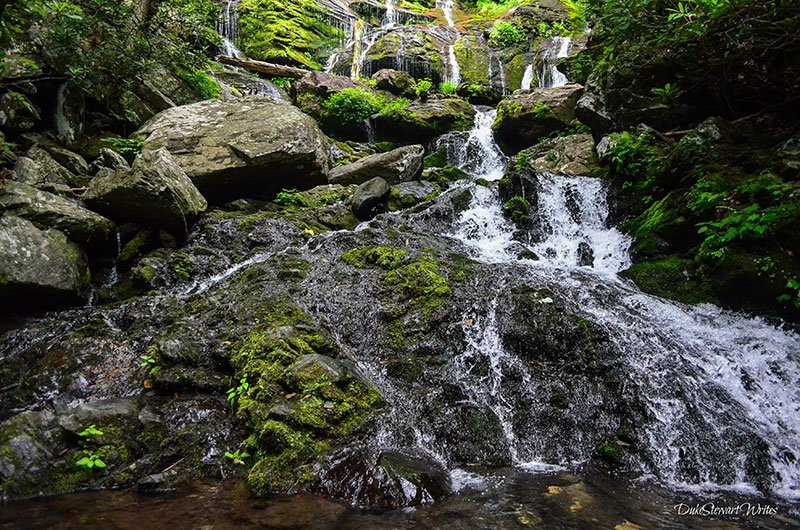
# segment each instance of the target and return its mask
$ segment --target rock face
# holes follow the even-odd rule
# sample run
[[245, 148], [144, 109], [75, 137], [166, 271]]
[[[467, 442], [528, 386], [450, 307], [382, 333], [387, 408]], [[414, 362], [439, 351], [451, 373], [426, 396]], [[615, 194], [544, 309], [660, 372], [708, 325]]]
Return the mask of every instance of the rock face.
[[385, 90], [393, 94], [411, 98], [415, 96], [415, 92], [416, 84], [414, 78], [407, 73], [392, 69], [382, 69], [372, 75], [372, 79], [376, 81], [376, 87], [380, 90]]
[[106, 241], [114, 228], [114, 223], [102, 216], [83, 208], [74, 202], [44, 191], [39, 190], [23, 183], [8, 180], [0, 181], [0, 213], [20, 217], [33, 223], [41, 229], [53, 228], [59, 230], [65, 234], [72, 240], [80, 244], [89, 246]]
[[376, 177], [359, 186], [354, 194], [352, 204], [352, 209], [356, 217], [361, 220], [367, 220], [382, 212], [386, 211], [390, 190], [389, 186], [384, 178]]
[[420, 174], [424, 153], [423, 145], [413, 145], [399, 148], [386, 153], [380, 153], [363, 158], [351, 164], [334, 168], [331, 172], [329, 181], [333, 184], [361, 184], [375, 177], [381, 177], [391, 184], [412, 180]]
[[90, 277], [87, 260], [83, 250], [57, 230], [41, 230], [29, 221], [13, 216], [0, 217], [0, 298], [3, 308], [16, 311], [22, 308], [45, 306], [55, 306], [83, 299]]
[[85, 182], [59, 163], [46, 151], [40, 147], [34, 146], [22, 157], [18, 159], [14, 169], [18, 180], [32, 186], [50, 191], [63, 192], [68, 192], [71, 187], [80, 186], [81, 182]]
[[143, 151], [150, 151], [166, 147], [197, 188], [213, 203], [244, 197], [272, 197], [283, 188], [308, 189], [325, 183], [330, 163], [328, 142], [313, 119], [286, 103], [260, 99], [244, 99], [233, 102], [207, 101], [166, 110], [150, 121], [138, 132], [145, 137]]
[[418, 142], [423, 140], [427, 140], [451, 130], [468, 130], [474, 122], [475, 111], [471, 104], [461, 99], [446, 98], [444, 99], [430, 99], [424, 102], [418, 101], [412, 102], [406, 110], [392, 115], [380, 116], [375, 118], [377, 132], [389, 139]]
[[122, 170], [107, 173], [93, 179], [84, 199], [100, 211], [121, 220], [138, 222], [168, 229], [174, 233], [185, 234], [191, 222], [208, 207], [206, 201], [188, 177], [166, 149], [162, 148], [152, 151], [146, 151], [137, 157], [130, 171]]
[[533, 147], [522, 151], [518, 154], [517, 161], [524, 161], [527, 168], [537, 172], [546, 172], [571, 176], [600, 176], [604, 173], [595, 153], [594, 142], [591, 134], [578, 134], [546, 140]]
[[575, 106], [583, 91], [583, 86], [575, 84], [570, 84], [565, 86], [550, 88], [538, 88], [530, 90], [521, 90], [514, 93], [511, 98], [503, 101], [499, 106], [497, 119], [493, 125], [496, 138], [511, 150], [518, 150], [532, 145], [549, 134], [569, 127], [575, 119]]

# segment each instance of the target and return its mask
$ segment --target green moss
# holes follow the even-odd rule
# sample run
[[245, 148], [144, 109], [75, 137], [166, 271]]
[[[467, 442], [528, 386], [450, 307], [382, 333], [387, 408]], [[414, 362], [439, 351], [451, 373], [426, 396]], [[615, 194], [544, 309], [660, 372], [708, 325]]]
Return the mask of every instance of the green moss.
[[636, 264], [624, 271], [619, 275], [633, 280], [642, 291], [662, 297], [689, 303], [714, 302], [715, 299], [706, 281], [696, 276], [692, 260], [682, 258], [675, 256], [668, 257]]
[[508, 200], [503, 207], [504, 214], [510, 218], [517, 227], [521, 229], [530, 226], [531, 222], [530, 215], [531, 206], [525, 198], [521, 196], [515, 196]]
[[423, 168], [426, 169], [435, 167], [437, 168], [446, 166], [447, 164], [446, 148], [442, 146], [434, 152], [426, 156], [423, 161]]
[[[238, 416], [244, 420], [251, 434], [244, 444], [253, 456], [253, 465], [248, 474], [248, 481], [256, 493], [297, 491], [311, 479], [313, 466], [328, 449], [352, 433], [380, 403], [380, 395], [372, 388], [345, 372], [335, 377], [313, 364], [301, 370], [291, 367], [306, 355], [336, 356], [338, 348], [318, 331], [305, 313], [290, 303], [277, 299], [249, 335], [237, 343], [231, 357], [236, 379], [241, 384], [228, 393]], [[277, 415], [276, 407], [284, 411]]]
[[451, 293], [450, 285], [448, 279], [441, 275], [438, 265], [432, 258], [424, 257], [405, 266], [389, 271], [385, 278], [386, 284], [391, 286], [399, 292], [402, 299], [411, 301], [412, 305], [421, 308], [424, 316], [428, 317], [439, 307], [444, 303]]
[[443, 189], [448, 188], [452, 182], [468, 178], [468, 175], [463, 171], [457, 168], [450, 166], [444, 166], [427, 172], [424, 177], [425, 179]]
[[615, 438], [603, 437], [595, 448], [595, 455], [606, 463], [613, 466], [617, 466], [621, 464], [624, 457], [624, 452], [621, 445]]
[[490, 60], [487, 48], [483, 45], [477, 37], [470, 35], [466, 35], [457, 41], [454, 47], [454, 52], [461, 67], [461, 82], [481, 86], [489, 85], [489, 62]]
[[368, 266], [376, 266], [388, 270], [392, 270], [399, 266], [407, 260], [407, 252], [401, 249], [390, 246], [376, 246], [374, 247], [363, 247], [352, 249], [344, 253], [341, 257], [342, 261], [359, 268], [364, 268]]

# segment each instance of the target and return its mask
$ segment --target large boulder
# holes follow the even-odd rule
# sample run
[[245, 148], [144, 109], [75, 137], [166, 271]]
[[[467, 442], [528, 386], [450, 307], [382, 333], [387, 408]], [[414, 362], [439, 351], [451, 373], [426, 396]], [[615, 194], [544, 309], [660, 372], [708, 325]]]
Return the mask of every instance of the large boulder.
[[448, 131], [469, 129], [474, 122], [475, 110], [471, 104], [461, 99], [450, 98], [430, 99], [426, 101], [414, 101], [406, 108], [390, 113], [384, 113], [374, 117], [378, 134], [391, 140], [422, 142], [429, 140]]
[[278, 101], [259, 99], [243, 99], [234, 102], [206, 101], [167, 110], [149, 121], [138, 133], [144, 137], [143, 151], [153, 151], [165, 146], [195, 185], [211, 202], [216, 203], [243, 197], [271, 198], [282, 189], [308, 189], [326, 183], [330, 163], [329, 144], [314, 120], [294, 107]]
[[48, 152], [37, 145], [33, 147], [23, 156], [18, 158], [14, 170], [18, 180], [35, 187], [61, 193], [68, 193], [72, 187], [79, 187], [86, 182], [57, 162]]
[[603, 175], [603, 170], [596, 155], [594, 140], [590, 134], [577, 134], [545, 140], [533, 147], [522, 151], [517, 155], [518, 167], [523, 166], [535, 172], [545, 172], [570, 176], [590, 176], [597, 177]]
[[41, 229], [53, 228], [61, 231], [74, 241], [83, 245], [93, 245], [105, 242], [115, 227], [113, 222], [106, 218], [82, 207], [74, 202], [48, 192], [40, 190], [26, 184], [9, 180], [0, 180], [0, 214], [13, 215], [28, 220]]
[[122, 170], [101, 174], [93, 179], [84, 198], [94, 208], [118, 220], [138, 222], [167, 229], [174, 233], [185, 234], [188, 230], [190, 223], [208, 207], [206, 201], [165, 147], [152, 151], [145, 151], [136, 158], [130, 171]]
[[29, 221], [13, 216], [0, 217], [0, 303], [1, 308], [14, 310], [41, 307], [50, 307], [79, 301], [84, 298], [90, 279], [90, 274], [86, 257], [82, 249], [57, 230], [41, 230]]
[[412, 180], [420, 174], [425, 149], [420, 145], [412, 145], [399, 148], [386, 153], [380, 153], [365, 157], [351, 164], [334, 168], [330, 174], [330, 183], [335, 184], [361, 184], [375, 177], [381, 177], [391, 184]]
[[382, 69], [372, 75], [372, 79], [376, 82], [376, 88], [380, 90], [384, 90], [396, 95], [412, 98], [415, 96], [416, 83], [413, 77], [407, 73], [392, 69]]
[[493, 126], [496, 138], [509, 149], [518, 150], [532, 145], [551, 133], [569, 128], [575, 120], [575, 106], [583, 91], [583, 86], [576, 84], [569, 84], [564, 86], [549, 88], [537, 88], [529, 90], [519, 90], [499, 105], [497, 118]]

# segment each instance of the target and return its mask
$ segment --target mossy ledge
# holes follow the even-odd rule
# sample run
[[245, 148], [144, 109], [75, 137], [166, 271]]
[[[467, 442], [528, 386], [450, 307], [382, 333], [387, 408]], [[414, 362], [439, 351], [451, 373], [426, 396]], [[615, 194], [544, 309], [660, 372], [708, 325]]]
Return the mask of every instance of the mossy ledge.
[[314, 467], [327, 451], [354, 433], [366, 417], [381, 405], [381, 397], [377, 391], [358, 377], [350, 363], [339, 358], [339, 349], [310, 319], [301, 309], [284, 300], [275, 300], [272, 310], [259, 319], [250, 334], [236, 343], [231, 359], [237, 384], [227, 393], [238, 417], [244, 421], [251, 435], [244, 442], [245, 449], [252, 455], [252, 465], [246, 477], [255, 494], [299, 491], [312, 484]]

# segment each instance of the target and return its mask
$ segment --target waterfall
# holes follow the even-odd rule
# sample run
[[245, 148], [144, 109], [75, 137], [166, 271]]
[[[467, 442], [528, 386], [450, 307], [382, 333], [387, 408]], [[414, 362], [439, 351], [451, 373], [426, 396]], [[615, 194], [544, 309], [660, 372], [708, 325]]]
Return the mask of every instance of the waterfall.
[[538, 86], [548, 88], [562, 86], [568, 83], [566, 76], [557, 69], [557, 60], [568, 56], [570, 44], [572, 39], [569, 37], [553, 37], [550, 42], [550, 46], [543, 51], [541, 61], [540, 81]]
[[529, 64], [525, 69], [521, 83], [521, 88], [526, 90], [530, 89], [532, 84], [533, 78], [533, 64]]
[[459, 84], [461, 79], [460, 72], [460, 66], [457, 59], [455, 52], [455, 44], [448, 46], [448, 58], [447, 62], [448, 68], [448, 74], [446, 80], [447, 81], [455, 85]]
[[57, 95], [54, 122], [55, 120], [55, 129], [58, 135], [71, 141], [74, 139], [74, 130], [67, 117], [65, 112], [66, 98], [68, 88], [68, 84], [65, 82], [57, 89]]
[[395, 5], [395, 0], [385, 0], [385, 16], [382, 22], [381, 29], [388, 29], [394, 27], [398, 22], [399, 17]]
[[448, 27], [455, 27], [455, 21], [453, 13], [454, 4], [454, 0], [437, 0], [435, 4], [437, 8], [442, 10], [445, 18], [447, 22]]
[[364, 43], [363, 40], [366, 26], [364, 21], [360, 19], [357, 19], [354, 26], [353, 43], [353, 52], [351, 68], [351, 78], [356, 79], [359, 77], [361, 69], [362, 48]]
[[238, 8], [239, 0], [227, 0], [221, 12], [217, 25], [217, 31], [222, 37], [221, 53], [224, 55], [240, 58], [244, 57], [237, 45], [239, 38], [239, 21]]

